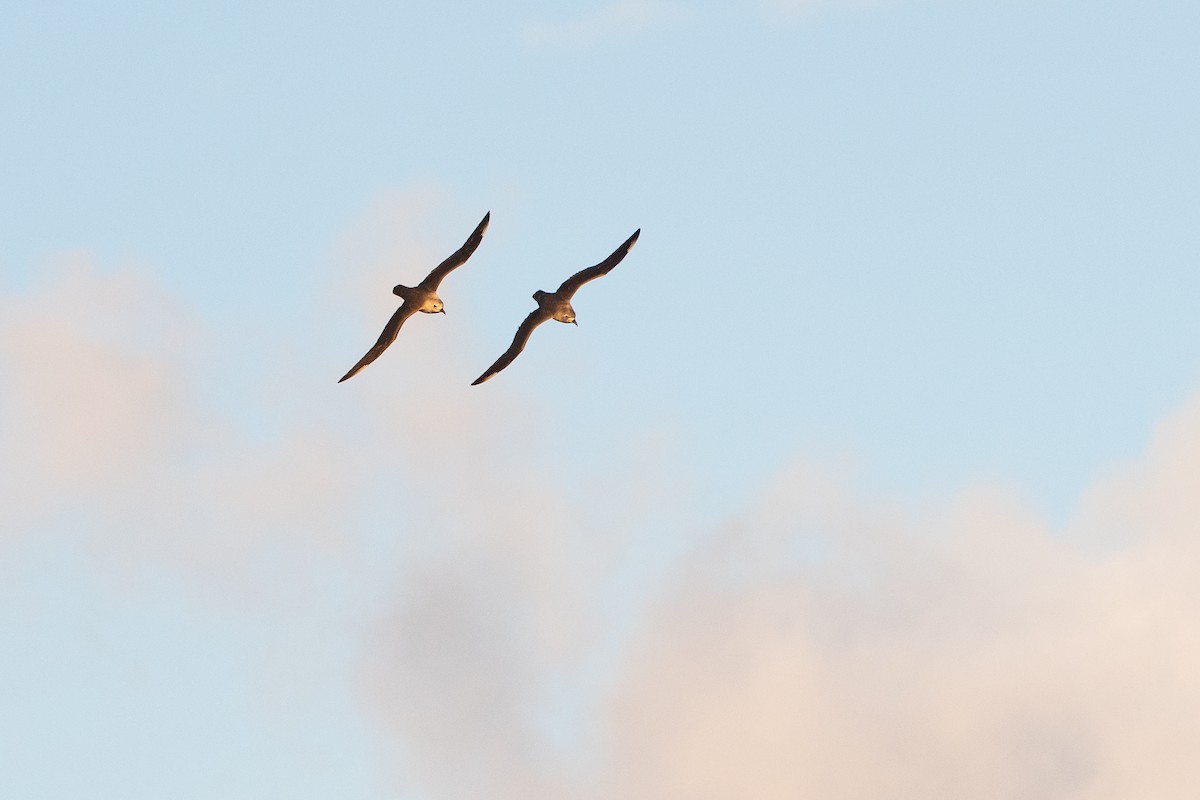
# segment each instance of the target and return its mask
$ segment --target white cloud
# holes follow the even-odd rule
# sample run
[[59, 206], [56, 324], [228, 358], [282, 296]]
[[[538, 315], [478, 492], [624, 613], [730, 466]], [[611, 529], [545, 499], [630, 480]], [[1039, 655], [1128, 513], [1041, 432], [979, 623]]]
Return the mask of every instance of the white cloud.
[[528, 45], [567, 48], [594, 45], [602, 41], [643, 32], [676, 24], [686, 19], [689, 13], [684, 5], [666, 0], [616, 0], [576, 17], [551, 21], [543, 19], [530, 20], [522, 27], [522, 38]]
[[820, 13], [831, 8], [862, 9], [872, 10], [893, 5], [899, 0], [761, 0], [760, 5], [768, 17], [779, 19], [794, 19]]
[[[523, 42], [531, 46], [567, 49], [594, 46], [602, 42], [633, 35], [677, 26], [684, 22], [701, 19], [716, 20], [712, 9], [684, 0], [614, 0], [606, 5], [597, 6], [576, 16], [556, 19], [536, 18], [524, 23], [520, 30]], [[871, 11], [892, 6], [900, 0], [758, 0], [754, 10], [768, 21], [790, 22], [815, 16], [838, 9]], [[745, 11], [744, 4], [733, 4], [728, 7], [739, 13]]]

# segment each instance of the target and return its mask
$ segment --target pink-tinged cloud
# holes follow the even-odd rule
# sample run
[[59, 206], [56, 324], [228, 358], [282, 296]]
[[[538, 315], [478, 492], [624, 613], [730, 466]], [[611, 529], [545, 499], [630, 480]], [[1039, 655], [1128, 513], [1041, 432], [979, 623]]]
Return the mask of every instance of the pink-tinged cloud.
[[0, 470], [0, 525], [9, 540], [64, 529], [104, 561], [129, 567], [153, 563], [238, 583], [238, 590], [252, 591], [265, 554], [287, 539], [298, 542], [305, 559], [315, 550], [336, 549], [336, 508], [344, 488], [337, 472], [339, 447], [322, 432], [296, 425], [271, 442], [262, 442], [217, 408], [201, 380], [211, 356], [204, 339], [216, 331], [184, 304], [138, 272], [101, 270], [88, 256], [76, 255], [52, 262], [42, 284], [25, 294], [0, 298], [0, 381], [5, 399], [0, 425], [6, 456]]
[[[363, 707], [401, 784], [432, 798], [642, 798], [1191, 798], [1200, 740], [1200, 396], [1160, 424], [1144, 457], [1095, 481], [1070, 525], [1058, 531], [1008, 493], [984, 487], [940, 508], [920, 510], [860, 495], [847, 477], [802, 462], [778, 474], [737, 517], [718, 523], [694, 519], [687, 461], [663, 445], [622, 452], [602, 467], [561, 451], [535, 401], [508, 384], [486, 396], [468, 393], [467, 328], [426, 320], [352, 385], [334, 381], [361, 352], [331, 353], [325, 324], [297, 324], [285, 344], [307, 355], [256, 380], [251, 395], [273, 398], [274, 432], [261, 436], [205, 394], [224, 358], [208, 352], [226, 324], [205, 320], [142, 274], [101, 270], [85, 258], [72, 258], [31, 292], [0, 298], [0, 530], [29, 537], [70, 527], [101, 564], [155, 564], [227, 594], [280, 593], [283, 587], [333, 584], [341, 597], [372, 580], [388, 590], [386, 608], [346, 624], [366, 631], [357, 673]], [[405, 195], [381, 200], [335, 249], [343, 306], [368, 344], [393, 301], [386, 291], [410, 269], [419, 278], [440, 253], [411, 223], [423, 205]], [[263, 363], [285, 347], [265, 339]]]
[[[1167, 531], [1146, 527], [1137, 543], [1102, 557], [1062, 541], [1009, 499], [983, 496], [967, 499], [934, 519], [914, 520], [846, 498], [837, 514], [775, 516], [768, 527], [733, 526], [690, 558], [685, 572], [650, 616], [610, 705], [616, 793], [627, 797], [1088, 797], [1187, 797], [1194, 777], [1190, 755], [1200, 743], [1193, 720], [1200, 709], [1200, 593], [1194, 587], [1198, 544], [1164, 541]], [[788, 551], [815, 530], [826, 549]], [[743, 546], [773, 555], [767, 559], [738, 559]]]
[[[289, 326], [263, 326], [261, 319], [205, 319], [187, 300], [165, 291], [149, 271], [99, 265], [85, 253], [51, 259], [30, 290], [0, 296], [0, 524], [0, 560], [7, 544], [56, 531], [74, 536], [101, 562], [137, 568], [151, 564], [201, 578], [227, 595], [271, 593], [288, 584], [327, 579], [362, 556], [364, 529], [387, 508], [424, 496], [422, 469], [438, 459], [444, 430], [491, 439], [511, 435], [512, 427], [496, 433], [485, 417], [468, 418], [462, 391], [475, 364], [464, 364], [464, 327], [445, 318], [414, 320], [388, 354], [351, 386], [335, 382], [372, 342], [398, 303], [390, 291], [395, 282], [417, 283], [466, 233], [432, 211], [445, 202], [443, 191], [424, 189], [381, 193], [329, 248], [327, 280], [314, 307], [295, 309]], [[444, 287], [448, 304], [462, 297], [457, 288]], [[478, 219], [473, 209], [463, 223], [467, 232]], [[429, 390], [413, 392], [414, 377]]]
[[[607, 636], [621, 623], [606, 613], [622, 579], [622, 558], [597, 559], [578, 549], [589, 502], [559, 496], [557, 533], [535, 513], [523, 520], [512, 509], [535, 508], [556, 496], [553, 479], [529, 496], [495, 497], [495, 517], [474, 520], [458, 551], [425, 566], [378, 628], [367, 651], [366, 701], [387, 733], [403, 743], [411, 776], [435, 797], [832, 798], [1186, 798], [1194, 792], [1200, 736], [1200, 534], [1200, 403], [1199, 397], [1163, 425], [1144, 459], [1096, 485], [1070, 531], [1055, 530], [1006, 492], [980, 488], [939, 509], [920, 512], [859, 496], [844, 478], [801, 465], [781, 473], [745, 513], [703, 536], [645, 593], [630, 636]], [[535, 622], [544, 611], [555, 610], [575, 649], [565, 658]], [[532, 578], [530, 565], [561, 577], [551, 584]], [[531, 528], [544, 528], [534, 543], [520, 537]]]
[[3, 298], [0, 316], [0, 374], [7, 403], [0, 421], [8, 453], [3, 474], [9, 497], [5, 514], [30, 522], [35, 516], [67, 509], [87, 494], [113, 492], [132, 481], [150, 481], [158, 465], [170, 460], [181, 442], [195, 434], [185, 428], [200, 421], [188, 416], [184, 364], [169, 355], [183, 350], [194, 332], [188, 315], [176, 314], [176, 304], [147, 279], [130, 272], [98, 277], [86, 255], [71, 255], [53, 265], [57, 278], [43, 290], [23, 297]]

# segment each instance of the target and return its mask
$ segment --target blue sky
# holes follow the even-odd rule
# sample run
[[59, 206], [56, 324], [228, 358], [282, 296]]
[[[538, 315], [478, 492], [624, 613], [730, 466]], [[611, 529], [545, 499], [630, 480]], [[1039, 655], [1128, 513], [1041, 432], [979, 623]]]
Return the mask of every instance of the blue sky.
[[[1161, 550], [1190, 565], [1186, 499], [1200, 361], [1196, 214], [1200, 206], [1198, 8], [1190, 3], [937, 1], [605, 2], [556, 4], [12, 3], [0, 16], [0, 431], [13, 452], [0, 470], [3, 638], [14, 643], [0, 667], [19, 709], [0, 718], [0, 743], [22, 766], [0, 778], [5, 796], [347, 797], [584, 796], [593, 783], [630, 796], [687, 796], [693, 774], [669, 772], [675, 739], [644, 776], [622, 760], [642, 734], [621, 721], [632, 696], [673, 697], [657, 681], [692, 644], [671, 639], [673, 605], [739, 586], [721, 612], [754, 653], [760, 599], [788, 563], [785, 598], [809, 597], [803, 630], [850, 630], [877, 646], [874, 612], [949, 571], [948, 586], [992, 585], [974, 542], [1006, 564], [1021, 563], [1034, 528], [1036, 576], [1014, 565], [999, 584], [1004, 609], [965, 619], [983, 631], [998, 613], [1045, 664], [1091, 650], [1037, 651], [1019, 594], [1070, 564], [1066, 607], [1087, 606], [1096, 552], [1143, 569]], [[540, 290], [601, 259], [638, 227], [643, 234], [624, 264], [576, 296], [579, 327], [544, 325], [512, 367], [479, 388], [467, 385], [504, 349]], [[392, 284], [416, 282], [492, 211], [481, 249], [441, 286], [448, 315], [411, 319], [390, 351], [349, 383], [334, 383], [367, 349], [393, 308]], [[695, 707], [725, 688], [747, 717], [770, 678], [843, 663], [785, 649], [777, 673], [697, 676]], [[1093, 696], [1062, 712], [1084, 729], [1037, 723], [1076, 762], [1118, 747]], [[1154, 576], [1129, 565], [1128, 600], [1180, 637], [1191, 595], [1153, 596]], [[1024, 772], [980, 734], [979, 751], [943, 754], [1073, 796], [1039, 771]], [[1088, 797], [1138, 787], [1097, 766], [1069, 790]], [[877, 704], [932, 732], [945, 696], [918, 692], [918, 710]], [[940, 647], [912, 651], [933, 668], [968, 644], [932, 623]], [[824, 777], [787, 768], [772, 787], [834, 794]], [[755, 752], [788, 753], [810, 734], [777, 725]], [[925, 605], [888, 634], [925, 642]], [[729, 767], [729, 792], [774, 796]], [[902, 568], [883, 563], [909, 536], [922, 543]], [[1067, 615], [1059, 628], [1093, 632], [1093, 619]], [[1136, 664], [1096, 685], [1124, 686]], [[416, 643], [433, 626], [428, 659]], [[872, 796], [866, 783], [838, 796]]]

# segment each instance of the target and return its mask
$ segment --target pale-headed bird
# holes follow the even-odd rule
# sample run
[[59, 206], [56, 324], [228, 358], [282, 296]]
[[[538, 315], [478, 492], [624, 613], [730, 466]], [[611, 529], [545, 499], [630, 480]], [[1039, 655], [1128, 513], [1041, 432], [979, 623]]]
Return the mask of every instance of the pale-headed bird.
[[392, 291], [404, 301], [389, 319], [377, 341], [372, 347], [338, 382], [346, 381], [375, 360], [394, 342], [404, 321], [417, 312], [430, 313], [445, 313], [443, 302], [436, 292], [441, 282], [451, 271], [465, 263], [479, 246], [490, 221], [489, 211], [463, 245], [431, 271], [415, 288], [397, 284]]
[[477, 385], [487, 380], [506, 367], [521, 353], [535, 328], [550, 319], [565, 323], [577, 324], [575, 312], [570, 301], [575, 292], [585, 283], [605, 275], [624, 259], [640, 235], [640, 228], [601, 263], [580, 271], [564, 281], [555, 293], [549, 293], [539, 290], [532, 295], [539, 307], [529, 314], [519, 327], [510, 346], [472, 385]]

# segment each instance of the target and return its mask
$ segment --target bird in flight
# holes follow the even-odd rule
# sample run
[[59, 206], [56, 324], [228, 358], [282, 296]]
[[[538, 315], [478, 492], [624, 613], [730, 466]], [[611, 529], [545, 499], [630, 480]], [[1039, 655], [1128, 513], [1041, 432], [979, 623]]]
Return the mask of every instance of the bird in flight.
[[577, 324], [575, 312], [570, 301], [575, 292], [585, 283], [605, 275], [624, 259], [640, 235], [640, 228], [601, 263], [578, 272], [564, 281], [554, 294], [539, 290], [533, 294], [533, 298], [538, 304], [538, 308], [531, 312], [520, 325], [509, 348], [478, 378], [471, 385], [477, 385], [489, 379], [512, 363], [523, 350], [535, 328], [550, 318], [565, 323]]
[[404, 321], [418, 311], [431, 314], [445, 313], [443, 303], [436, 291], [441, 281], [452, 271], [466, 262], [479, 246], [490, 221], [490, 210], [462, 246], [430, 272], [415, 288], [397, 284], [392, 291], [404, 301], [389, 319], [377, 341], [371, 348], [338, 382], [346, 381], [380, 356], [395, 340]]

